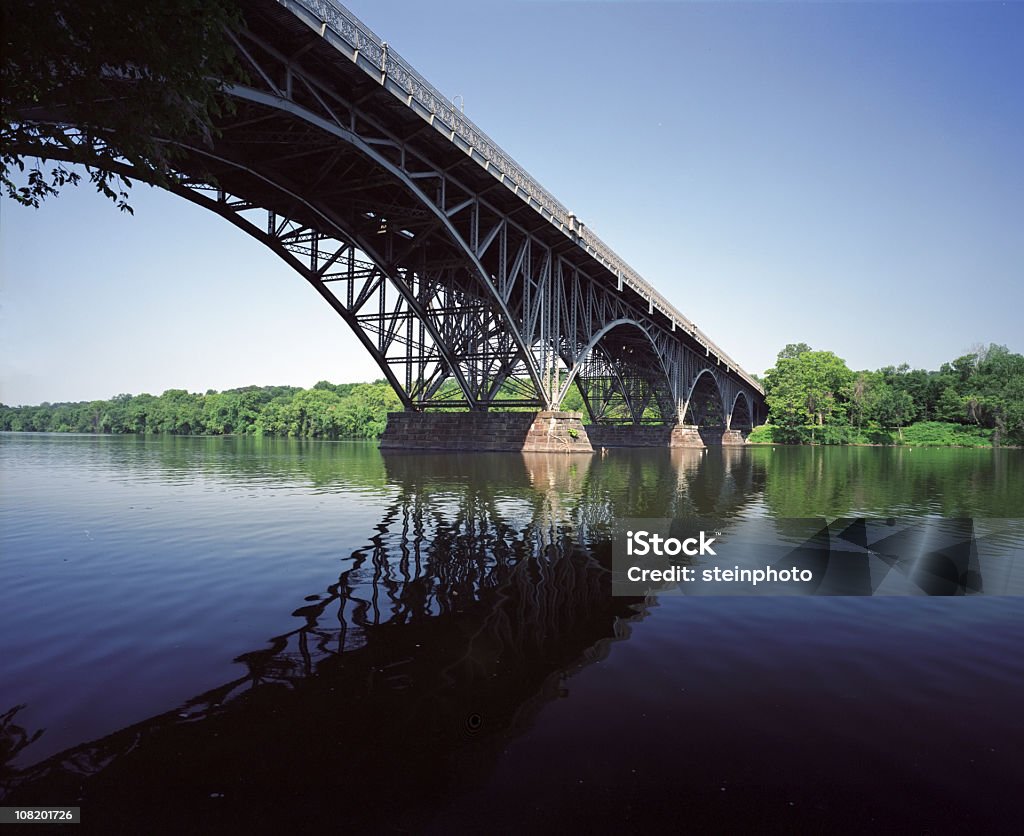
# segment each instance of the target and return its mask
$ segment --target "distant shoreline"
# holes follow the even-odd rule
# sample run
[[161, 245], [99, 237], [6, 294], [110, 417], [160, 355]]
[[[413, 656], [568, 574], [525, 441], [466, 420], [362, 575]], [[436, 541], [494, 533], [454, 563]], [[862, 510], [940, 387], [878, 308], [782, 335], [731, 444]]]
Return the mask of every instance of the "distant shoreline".
[[[363, 436], [337, 436], [332, 438], [263, 433], [184, 433], [162, 432], [101, 432], [66, 430], [18, 430], [0, 429], [0, 435], [16, 435], [35, 436], [44, 435], [75, 436], [93, 438], [114, 438], [161, 439], [170, 437], [177, 438], [201, 438], [205, 439], [226, 438], [288, 440], [331, 443], [377, 443], [380, 439]], [[747, 441], [746, 447], [827, 448], [849, 447], [917, 449], [945, 449], [1016, 450], [1024, 449], [1024, 445], [1012, 444], [993, 444], [988, 439], [988, 443], [968, 444], [905, 441], [889, 443], [867, 442], [843, 442], [839, 443], [815, 442]], [[653, 447], [625, 447], [608, 449], [661, 449]]]

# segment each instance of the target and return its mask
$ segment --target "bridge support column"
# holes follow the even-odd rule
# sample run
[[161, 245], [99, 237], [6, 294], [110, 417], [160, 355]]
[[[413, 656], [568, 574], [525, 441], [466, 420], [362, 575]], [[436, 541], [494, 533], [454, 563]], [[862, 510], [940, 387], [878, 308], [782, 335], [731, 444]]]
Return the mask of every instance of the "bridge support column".
[[723, 432], [721, 443], [723, 445], [742, 445], [746, 444], [746, 437], [749, 433], [749, 430], [745, 432], [740, 429], [728, 429]]
[[672, 433], [669, 446], [674, 448], [681, 447], [703, 447], [715, 443], [715, 439], [708, 439], [705, 432], [700, 429], [697, 425], [691, 425], [681, 424], [672, 427]]
[[614, 426], [602, 425], [591, 425], [588, 430], [591, 443], [595, 448], [604, 447], [644, 447], [699, 448], [722, 445], [731, 446], [746, 444], [746, 433], [737, 429], [708, 428], [681, 424], [672, 426], [666, 425], [618, 425]]
[[593, 449], [579, 412], [542, 411], [537, 413], [525, 412], [403, 412], [389, 413], [387, 426], [381, 438], [380, 449], [399, 450], [416, 450], [554, 452], [592, 453]]
[[702, 436], [704, 431], [693, 425], [591, 425], [588, 429], [591, 442], [594, 447], [703, 447], [707, 444]]

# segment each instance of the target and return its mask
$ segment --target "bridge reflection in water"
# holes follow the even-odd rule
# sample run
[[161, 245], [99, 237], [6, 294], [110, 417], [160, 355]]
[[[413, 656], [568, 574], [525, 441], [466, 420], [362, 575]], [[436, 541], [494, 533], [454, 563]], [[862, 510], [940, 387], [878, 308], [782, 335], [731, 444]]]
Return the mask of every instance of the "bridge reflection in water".
[[[377, 821], [383, 803], [411, 825], [431, 806], [484, 776], [505, 741], [525, 728], [542, 704], [564, 693], [565, 681], [582, 667], [607, 655], [609, 642], [629, 636], [629, 622], [645, 614], [641, 600], [611, 598], [607, 549], [586, 546], [590, 531], [606, 530], [615, 509], [587, 498], [601, 493], [601, 478], [591, 478], [591, 459], [530, 454], [520, 456], [391, 456], [385, 462], [389, 484], [397, 489], [366, 548], [352, 554], [336, 582], [311, 596], [294, 614], [303, 624], [271, 641], [269, 647], [238, 657], [245, 674], [178, 707], [5, 777], [7, 803], [76, 804], [92, 811], [88, 819], [104, 829], [151, 829], [154, 816], [170, 829], [185, 829], [197, 820], [212, 823], [320, 820], [338, 804], [347, 823]], [[635, 470], [628, 478], [658, 491], [673, 480], [673, 467]]]
[[[240, 438], [228, 457], [207, 455], [222, 442], [178, 439], [154, 452], [124, 442], [139, 475], [155, 456], [160, 478], [190, 473], [231, 476], [243, 461], [247, 483], [299, 486], [298, 496], [344, 493], [365, 496], [379, 512], [365, 522], [368, 541], [303, 600], [288, 600], [297, 626], [237, 659], [240, 675], [172, 710], [0, 776], [4, 804], [80, 805], [86, 832], [302, 831], [313, 828], [455, 832], [454, 822], [501, 831], [498, 815], [572, 829], [685, 821], [700, 831], [764, 829], [772, 814], [786, 832], [862, 832], [890, 816], [910, 831], [947, 822], [947, 799], [969, 805], [985, 831], [1018, 783], [1019, 765], [1001, 741], [1014, 729], [1021, 671], [1014, 654], [1021, 619], [995, 597], [955, 612], [931, 598], [901, 603], [898, 624], [883, 600], [819, 599], [800, 607], [789, 600], [662, 599], [657, 619], [641, 623], [656, 601], [611, 597], [610, 534], [623, 517], [716, 517], [731, 523], [801, 509], [787, 491], [797, 484], [780, 452], [752, 449], [612, 451], [606, 456], [524, 455], [349, 455], [332, 457], [330, 445], [299, 446], [301, 456], [275, 455], [291, 443], [274, 442], [245, 457], [256, 442]], [[32, 736], [0, 712], [0, 759]], [[797, 451], [841, 475], [858, 471], [849, 461], [865, 451], [841, 451], [839, 464], [807, 450]], [[883, 492], [877, 508], [908, 492], [906, 479], [863, 479]], [[839, 514], [856, 507], [840, 492], [819, 500]], [[615, 640], [635, 637], [608, 657]]]
[[486, 780], [507, 740], [523, 732], [546, 702], [567, 694], [567, 681], [582, 668], [607, 656], [611, 643], [629, 637], [631, 621], [645, 617], [647, 601], [611, 597], [609, 533], [620, 502], [657, 514], [735, 510], [758, 492], [751, 457], [738, 450], [716, 454], [680, 449], [612, 460], [537, 454], [489, 456], [392, 455], [384, 458], [388, 482], [396, 491], [367, 546], [348, 557], [338, 579], [293, 612], [302, 625], [237, 658], [246, 673], [169, 711], [5, 776], [6, 804], [75, 804], [90, 812], [85, 822], [106, 831], [186, 830], [198, 821], [209, 827], [249, 824], [288, 826], [334, 820], [350, 825], [414, 827], [440, 806]]

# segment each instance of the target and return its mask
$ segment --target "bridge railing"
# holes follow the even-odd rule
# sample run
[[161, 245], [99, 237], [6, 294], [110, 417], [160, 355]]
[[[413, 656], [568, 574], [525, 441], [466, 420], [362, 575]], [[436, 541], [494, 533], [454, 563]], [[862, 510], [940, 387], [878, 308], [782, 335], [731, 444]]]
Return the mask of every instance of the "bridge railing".
[[537, 181], [396, 52], [346, 8], [333, 0], [278, 0], [282, 5], [302, 7], [348, 44], [355, 56], [363, 58], [380, 73], [379, 81], [384, 83], [389, 80], [428, 113], [433, 126], [454, 140], [457, 135], [471, 151], [471, 155], [487, 169], [492, 170], [517, 193], [523, 194], [534, 207], [573, 238], [617, 277], [621, 285], [629, 287], [647, 301], [651, 311], [658, 310], [669, 319], [673, 328], [683, 330], [758, 392], [764, 391], [739, 365], [644, 279]]

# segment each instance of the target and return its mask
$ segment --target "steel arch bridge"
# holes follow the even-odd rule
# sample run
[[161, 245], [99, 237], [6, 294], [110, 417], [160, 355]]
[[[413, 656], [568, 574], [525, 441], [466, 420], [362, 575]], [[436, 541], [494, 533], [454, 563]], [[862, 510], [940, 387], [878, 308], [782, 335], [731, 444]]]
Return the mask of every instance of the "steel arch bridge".
[[460, 407], [474, 411], [513, 406], [557, 411], [571, 386], [577, 385], [595, 424], [660, 424], [747, 429], [763, 420], [766, 410], [759, 385], [379, 38], [334, 0], [241, 0], [247, 27], [232, 37], [250, 81], [228, 86], [236, 112], [221, 119], [214, 144], [181, 144], [183, 181], [170, 187], [176, 193], [219, 214], [270, 248], [315, 288], [349, 326], [380, 367], [407, 410]]

